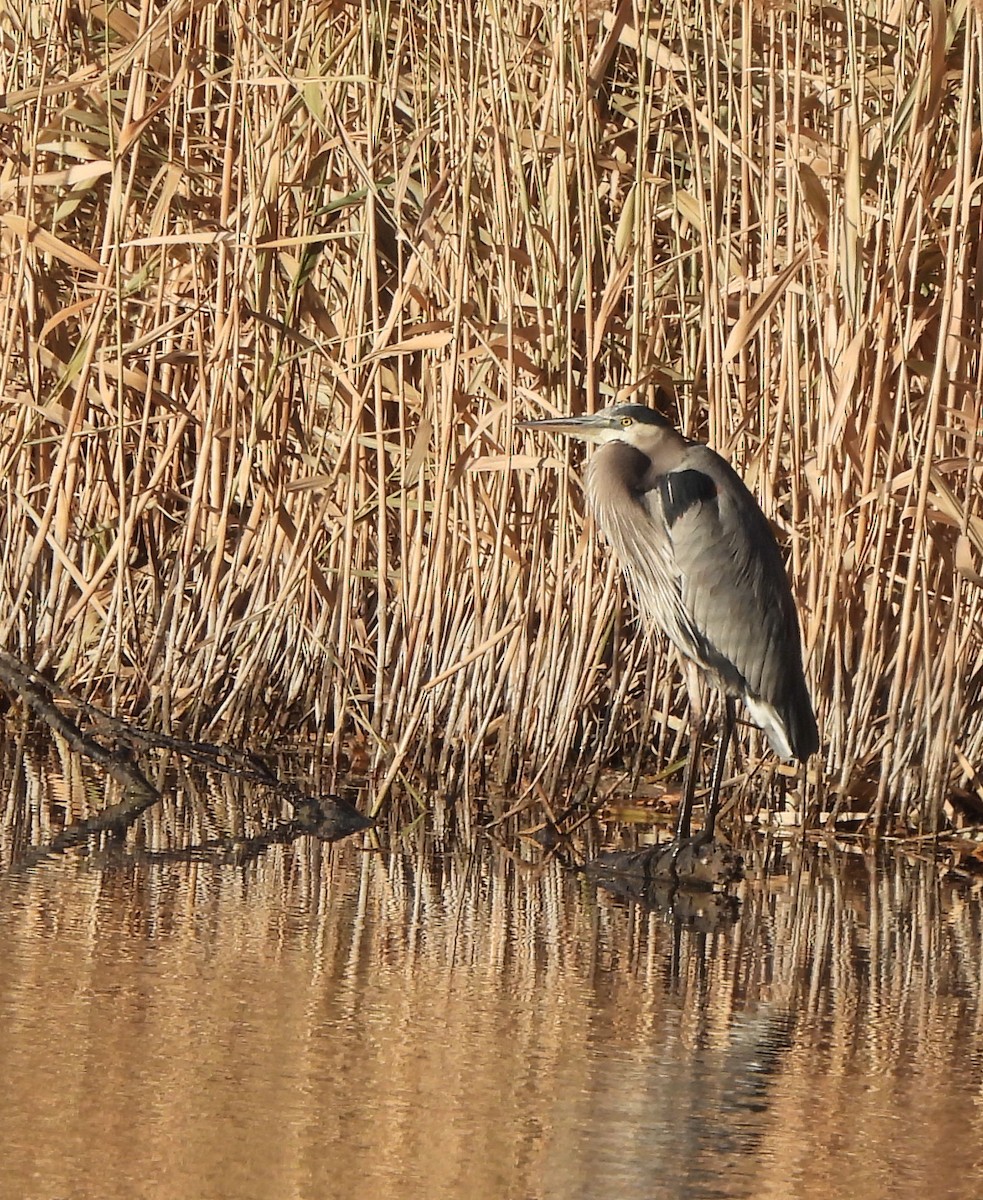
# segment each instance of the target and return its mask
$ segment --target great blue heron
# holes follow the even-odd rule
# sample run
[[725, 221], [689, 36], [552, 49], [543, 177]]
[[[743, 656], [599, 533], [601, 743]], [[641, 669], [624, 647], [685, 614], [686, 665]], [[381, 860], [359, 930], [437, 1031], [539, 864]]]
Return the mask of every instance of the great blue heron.
[[740, 697], [780, 758], [804, 761], [819, 747], [818, 730], [803, 671], [799, 623], [781, 552], [757, 502], [731, 466], [707, 445], [687, 439], [656, 411], [639, 404], [624, 404], [585, 416], [520, 422], [524, 428], [549, 430], [595, 444], [585, 472], [585, 491], [596, 520], [624, 572], [645, 627], [664, 632], [690, 666], [687, 674], [695, 731], [677, 824], [677, 841], [689, 838], [698, 754], [705, 726], [696, 673], [700, 671], [724, 696], [724, 715], [700, 840], [712, 839], [725, 757], [735, 718], [734, 699]]

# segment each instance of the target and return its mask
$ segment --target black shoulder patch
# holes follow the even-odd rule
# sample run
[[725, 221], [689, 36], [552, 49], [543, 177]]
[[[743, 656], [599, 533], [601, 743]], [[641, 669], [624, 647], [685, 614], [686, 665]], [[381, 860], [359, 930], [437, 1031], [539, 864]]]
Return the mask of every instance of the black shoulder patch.
[[714, 499], [717, 494], [716, 484], [709, 476], [697, 470], [689, 469], [669, 473], [659, 478], [658, 483], [661, 496], [663, 510], [667, 524], [671, 528], [684, 513], [696, 504]]

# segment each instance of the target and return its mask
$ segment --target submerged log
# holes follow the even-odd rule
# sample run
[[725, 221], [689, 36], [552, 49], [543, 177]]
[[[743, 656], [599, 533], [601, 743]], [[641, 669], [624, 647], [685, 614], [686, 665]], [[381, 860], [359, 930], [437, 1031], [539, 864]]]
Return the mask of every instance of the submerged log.
[[729, 892], [704, 888], [682, 888], [665, 879], [647, 879], [637, 875], [606, 873], [601, 870], [591, 870], [590, 876], [596, 885], [617, 899], [669, 917], [680, 928], [699, 933], [714, 933], [734, 925], [739, 917], [740, 903], [737, 897]]
[[[187, 758], [202, 766], [264, 787], [291, 805], [293, 817], [254, 839], [253, 851], [308, 835], [332, 843], [375, 824], [340, 796], [310, 796], [291, 783], [280, 780], [276, 772], [256, 755], [234, 747], [186, 740], [132, 725], [71, 694], [7, 652], [0, 650], [0, 684], [12, 695], [18, 697], [54, 731], [64, 737], [71, 750], [95, 761], [121, 786], [124, 798], [90, 817], [69, 824], [37, 853], [59, 853], [79, 845], [100, 832], [120, 836], [162, 796], [135, 764], [136, 753], [152, 749], [164, 750]], [[65, 711], [67, 706], [91, 726], [85, 731]], [[113, 744], [109, 747], [97, 739], [97, 734]]]
[[602, 853], [589, 863], [587, 870], [593, 874], [634, 879], [642, 883], [659, 882], [671, 887], [710, 890], [722, 888], [743, 878], [743, 859], [737, 852], [715, 840], [701, 841], [698, 837], [629, 851], [610, 851]]

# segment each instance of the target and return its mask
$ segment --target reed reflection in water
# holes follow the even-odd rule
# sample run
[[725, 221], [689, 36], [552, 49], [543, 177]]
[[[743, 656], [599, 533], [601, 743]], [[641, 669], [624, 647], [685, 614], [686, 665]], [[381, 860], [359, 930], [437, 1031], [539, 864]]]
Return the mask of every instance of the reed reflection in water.
[[7, 779], [0, 887], [0, 1125], [4, 1149], [0, 1194], [23, 1197], [704, 1197], [978, 1195], [981, 1151], [981, 916], [979, 896], [940, 884], [931, 866], [896, 859], [876, 870], [857, 859], [790, 854], [781, 875], [746, 882], [737, 920], [708, 933], [679, 928], [666, 916], [619, 904], [558, 865], [515, 861], [490, 844], [448, 849], [425, 843], [391, 856], [300, 840], [241, 867], [155, 858], [232, 804], [228, 797], [184, 797], [149, 814], [144, 829], [119, 850], [23, 865], [24, 831], [45, 826], [44, 799]]

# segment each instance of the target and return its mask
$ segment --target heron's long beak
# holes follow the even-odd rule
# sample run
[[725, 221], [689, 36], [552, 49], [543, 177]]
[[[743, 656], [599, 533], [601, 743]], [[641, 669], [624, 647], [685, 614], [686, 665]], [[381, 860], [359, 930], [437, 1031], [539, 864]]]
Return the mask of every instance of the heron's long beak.
[[611, 419], [606, 413], [584, 414], [578, 417], [573, 416], [516, 422], [519, 428], [532, 429], [540, 429], [590, 442], [597, 440], [601, 434], [613, 428]]

